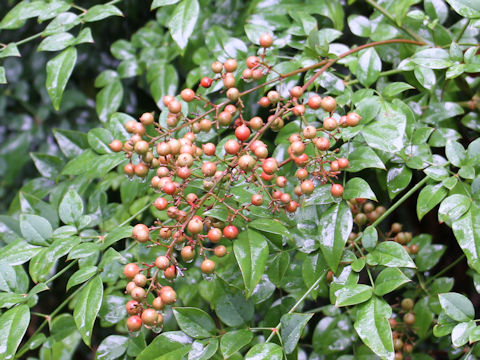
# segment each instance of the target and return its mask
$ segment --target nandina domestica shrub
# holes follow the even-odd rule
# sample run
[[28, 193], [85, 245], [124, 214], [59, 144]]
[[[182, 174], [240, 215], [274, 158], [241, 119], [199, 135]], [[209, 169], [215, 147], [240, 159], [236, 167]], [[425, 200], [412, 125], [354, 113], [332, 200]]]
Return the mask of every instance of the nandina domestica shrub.
[[[29, 357], [41, 359], [78, 357], [158, 359], [475, 359], [480, 353], [475, 307], [480, 280], [479, 195], [480, 144], [476, 134], [479, 130], [479, 56], [480, 8], [475, 2], [464, 0], [387, 1], [377, 2], [306, 1], [303, 5], [287, 1], [212, 4], [196, 0], [152, 1], [152, 17], [128, 39], [119, 39], [109, 47], [115, 61], [101, 67], [93, 85], [100, 88], [95, 99], [100, 125], [87, 131], [57, 130], [52, 151], [31, 156], [42, 177], [22, 185], [7, 214], [0, 217], [0, 359]], [[2, 46], [0, 57], [17, 56], [22, 45], [42, 37], [38, 51], [61, 51], [46, 64], [46, 91], [57, 111], [69, 104], [61, 101], [68, 86], [80, 86], [74, 76], [78, 53], [96, 36], [94, 22], [111, 22], [110, 15], [122, 15], [122, 0], [89, 6], [59, 1], [21, 1], [10, 8], [0, 23], [0, 29], [18, 29], [32, 16], [43, 25], [40, 33]], [[3, 82], [15, 73], [6, 61], [0, 69]]]

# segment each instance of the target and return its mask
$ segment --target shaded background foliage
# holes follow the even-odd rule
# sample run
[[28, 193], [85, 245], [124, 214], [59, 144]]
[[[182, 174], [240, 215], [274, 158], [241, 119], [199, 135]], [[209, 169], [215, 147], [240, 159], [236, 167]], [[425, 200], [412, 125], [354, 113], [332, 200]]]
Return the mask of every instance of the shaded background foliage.
[[[30, 207], [41, 216], [48, 207], [40, 201], [52, 189], [50, 202], [57, 208], [68, 187], [74, 187], [87, 199], [86, 214], [102, 213], [92, 223], [107, 232], [148, 204], [149, 198], [135, 199], [135, 193], [144, 193], [147, 186], [125, 182], [122, 175], [112, 171], [103, 182], [91, 181], [99, 174], [86, 174], [85, 178], [76, 180], [60, 173], [67, 161], [78, 156], [89, 147], [88, 140], [77, 133], [59, 132], [52, 129], [74, 130], [85, 133], [99, 126], [99, 121], [108, 126], [107, 118], [118, 110], [136, 118], [145, 111], [160, 111], [162, 95], [195, 85], [208, 70], [213, 57], [225, 58], [225, 53], [242, 59], [252, 50], [245, 45], [265, 30], [274, 29], [277, 36], [275, 55], [281, 53], [281, 60], [290, 61], [294, 56], [300, 64], [308, 64], [311, 60], [298, 55], [313, 23], [319, 28], [334, 28], [344, 33], [335, 41], [350, 46], [364, 42], [365, 37], [378, 41], [399, 33], [392, 24], [370, 34], [366, 25], [352, 33], [352, 26], [346, 26], [351, 15], [372, 16], [372, 9], [359, 0], [348, 6], [340, 1], [321, 2], [322, 16], [316, 11], [315, 1], [307, 1], [300, 10], [296, 1], [281, 1], [291, 12], [271, 10], [270, 2], [252, 1], [200, 1], [200, 17], [185, 49], [178, 47], [168, 31], [169, 20], [175, 8], [167, 5], [156, 11], [149, 11], [150, 2], [125, 0], [116, 4], [122, 11], [125, 18], [116, 16], [89, 24], [95, 42], [78, 45], [78, 57], [75, 68], [64, 93], [60, 109], [55, 111], [45, 87], [47, 61], [53, 57], [50, 52], [37, 52], [39, 39], [20, 45], [21, 58], [10, 57], [3, 60], [8, 85], [0, 85], [0, 213], [16, 216]], [[434, 91], [433, 97], [457, 103], [441, 124], [446, 131], [429, 143], [442, 143], [442, 137], [460, 141], [467, 147], [479, 130], [478, 105], [470, 102], [478, 91], [479, 81], [472, 76], [467, 80], [460, 76]], [[399, 2], [397, 7], [390, 1], [389, 9], [395, 12], [396, 19], [440, 45], [449, 44], [465, 23], [465, 19], [449, 9], [443, 1]], [[438, 223], [436, 211], [430, 212], [419, 222], [416, 214], [417, 202], [411, 198], [382, 226], [386, 231], [392, 222], [399, 221], [415, 234], [428, 233], [433, 235], [434, 242], [446, 245], [449, 249], [432, 273], [455, 261], [462, 253], [449, 227]], [[51, 291], [39, 293], [35, 311], [48, 314], [66, 298], [64, 290], [70, 275], [75, 272], [72, 268], [56, 281]], [[455, 278], [455, 291], [466, 293], [477, 307], [480, 299], [467, 272], [467, 262], [459, 263], [446, 274]], [[388, 81], [405, 81], [424, 90], [443, 80], [443, 75], [429, 79], [433, 71], [424, 70], [421, 75], [412, 72], [392, 73]], [[380, 202], [388, 208], [389, 200], [384, 171], [368, 169], [358, 174], [368, 180]], [[339, 97], [345, 92], [344, 82], [357, 81], [344, 69], [331, 74], [317, 83]], [[44, 29], [44, 25], [29, 19], [19, 30], [1, 30], [0, 37], [2, 43], [18, 41]], [[110, 328], [99, 325], [113, 325], [106, 318], [108, 304], [104, 304], [93, 332], [92, 345], [94, 350], [105, 337], [123, 329], [123, 323]], [[377, 48], [378, 53], [383, 62], [381, 71], [396, 70], [403, 49], [391, 54], [392, 48]], [[111, 304], [124, 304], [120, 289], [114, 286], [122, 267], [114, 266], [107, 270], [118, 274], [105, 279], [113, 288], [108, 299]], [[424, 92], [418, 96], [414, 88], [403, 94], [416, 107], [419, 115], [428, 105]], [[0, 226], [2, 245], [11, 243], [11, 225], [6, 216], [2, 216]], [[465, 42], [478, 43], [478, 25], [465, 31]], [[413, 4], [427, 12], [429, 19], [406, 15]], [[70, 350], [79, 358], [90, 356], [88, 347], [83, 344]], [[10, 0], [0, 5], [0, 19], [16, 3]], [[246, 101], [253, 115], [258, 109], [255, 94]], [[32, 334], [42, 319], [33, 316], [27, 334]], [[328, 298], [306, 304], [305, 308], [328, 304]], [[185, 289], [181, 295], [194, 306], [198, 303]], [[93, 0], [75, 4], [88, 9], [98, 3]], [[45, 159], [41, 153], [54, 156], [46, 167], [38, 158]], [[376, 85], [380, 91], [388, 84], [381, 76]], [[58, 216], [53, 214], [49, 220], [58, 226]], [[444, 155], [443, 147], [435, 147], [434, 152]], [[71, 152], [67, 151], [72, 142], [78, 146]], [[421, 176], [417, 173], [411, 183], [419, 182]], [[64, 262], [59, 261], [57, 272], [64, 267]], [[125, 246], [118, 244], [114, 247], [120, 252]], [[113, 159], [111, 168], [122, 161]], [[142, 220], [147, 223], [152, 215], [146, 215]], [[430, 27], [429, 33], [423, 27], [425, 21]], [[272, 145], [276, 137], [270, 134], [269, 140]], [[315, 322], [321, 319], [321, 315], [314, 315]], [[431, 117], [446, 109], [439, 108]], [[198, 272], [194, 277], [198, 282], [201, 276]], [[310, 343], [312, 335], [303, 342]], [[38, 169], [44, 177], [38, 178]], [[37, 169], [32, 158], [37, 160]]]

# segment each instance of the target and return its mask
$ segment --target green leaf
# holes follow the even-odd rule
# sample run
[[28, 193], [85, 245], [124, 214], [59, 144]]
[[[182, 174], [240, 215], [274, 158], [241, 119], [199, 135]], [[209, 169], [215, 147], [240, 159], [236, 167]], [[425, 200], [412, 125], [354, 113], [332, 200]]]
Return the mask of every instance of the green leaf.
[[0, 23], [0, 29], [16, 29], [21, 27], [26, 19], [33, 18], [41, 15], [45, 9], [45, 3], [42, 1], [33, 1], [29, 2], [25, 1], [21, 1], [8, 12], [5, 16]]
[[394, 198], [400, 193], [410, 184], [412, 177], [412, 170], [407, 167], [403, 165], [398, 165], [400, 166], [391, 167], [387, 174], [387, 187], [390, 199]]
[[88, 148], [88, 144], [87, 135], [82, 132], [78, 131], [58, 129], [54, 129], [53, 133], [62, 153], [67, 157], [70, 158], [76, 157], [82, 154], [84, 150]]
[[74, 286], [83, 283], [88, 280], [97, 273], [97, 267], [95, 266], [85, 266], [87, 267], [83, 267], [74, 273], [69, 279], [66, 288], [67, 291]]
[[75, 323], [86, 345], [90, 346], [91, 337], [94, 323], [102, 303], [103, 293], [103, 285], [100, 276], [96, 276], [90, 280], [78, 296], [77, 302], [73, 312]]
[[415, 315], [415, 324], [414, 324], [417, 333], [420, 338], [424, 338], [429, 336], [429, 332], [433, 321], [434, 315], [432, 311], [429, 306], [428, 297], [424, 297], [415, 303], [414, 311]]
[[241, 271], [245, 286], [247, 298], [251, 296], [255, 287], [260, 280], [264, 272], [269, 252], [267, 243], [264, 237], [259, 233], [248, 228], [246, 231], [241, 232], [233, 246], [235, 256]]
[[104, 250], [118, 241], [122, 239], [131, 237], [133, 227], [126, 225], [127, 226], [118, 227], [114, 229], [106, 235], [103, 241], [101, 248], [101, 250]]
[[94, 128], [89, 131], [87, 137], [90, 147], [98, 153], [103, 154], [111, 153], [113, 151], [109, 148], [108, 144], [112, 142], [114, 138], [111, 133], [107, 129], [99, 128]]
[[469, 210], [472, 203], [471, 199], [464, 195], [458, 194], [454, 194], [444, 199], [441, 204], [439, 208], [438, 214], [438, 218], [439, 222], [454, 221], [458, 219], [462, 216]]
[[347, 240], [353, 226], [353, 221], [350, 209], [344, 200], [342, 202], [332, 205], [324, 212], [319, 220], [318, 227], [319, 240], [321, 250], [328, 265], [332, 271], [336, 271], [342, 255]]
[[117, 111], [122, 101], [123, 97], [123, 88], [122, 84], [120, 80], [116, 80], [106, 86], [97, 94], [96, 103], [96, 108], [100, 121], [105, 122], [109, 119], [110, 115]]
[[368, 226], [363, 232], [362, 240], [362, 244], [364, 248], [368, 251], [374, 250], [377, 244], [378, 240], [378, 233], [375, 227], [371, 226]]
[[123, 16], [122, 12], [115, 6], [110, 4], [104, 4], [100, 5], [96, 5], [91, 7], [83, 17], [84, 22], [93, 22], [98, 21], [111, 16]]
[[52, 59], [47, 62], [46, 70], [47, 74], [46, 81], [46, 88], [54, 107], [57, 111], [59, 110], [64, 90], [71, 75], [77, 59], [77, 51], [75, 47], [70, 47]]
[[419, 65], [424, 66], [431, 69], [441, 69], [449, 67], [454, 63], [449, 59], [449, 55], [447, 51], [443, 49], [439, 48], [428, 48], [415, 53], [412, 59], [415, 64]]
[[410, 89], [414, 89], [414, 87], [407, 83], [403, 82], [395, 82], [388, 84], [383, 90], [383, 95], [387, 97], [394, 97], [399, 94], [405, 91]]
[[378, 201], [374, 193], [367, 182], [361, 178], [357, 177], [351, 179], [347, 182], [344, 190], [343, 197], [345, 200], [356, 198], [364, 198], [373, 200]]
[[83, 213], [84, 209], [82, 198], [79, 195], [74, 189], [71, 189], [66, 192], [62, 200], [59, 205], [59, 216], [63, 223], [68, 224], [75, 224], [79, 219]]
[[383, 359], [394, 360], [394, 354], [392, 332], [388, 319], [391, 317], [392, 311], [389, 305], [382, 299], [374, 296], [366, 303], [359, 305], [357, 312], [356, 319], [354, 327], [362, 341], [378, 356]]
[[0, 291], [10, 292], [14, 292], [17, 285], [16, 275], [15, 270], [12, 266], [8, 265], [9, 264], [0, 263]]
[[377, 115], [376, 120], [369, 123], [363, 128], [362, 133], [368, 144], [372, 147], [386, 152], [393, 153], [397, 152], [403, 149], [404, 143], [403, 139], [406, 127], [406, 116], [402, 113], [394, 109], [389, 103], [384, 105], [384, 109]]
[[176, 69], [170, 64], [166, 64], [161, 62], [149, 68], [147, 74], [147, 78], [150, 77], [153, 79], [149, 82], [150, 90], [154, 100], [159, 108], [164, 108], [163, 99], [164, 96], [173, 94], [176, 90], [179, 82], [178, 75]]
[[203, 340], [197, 340], [192, 343], [192, 348], [189, 352], [188, 356], [188, 360], [206, 360], [214, 356], [217, 351], [218, 347], [218, 341], [215, 337]]
[[169, 24], [170, 34], [182, 51], [186, 48], [189, 39], [193, 31], [199, 15], [200, 9], [199, 5], [197, 0], [182, 0], [182, 2], [177, 5], [172, 15]]
[[194, 338], [207, 338], [212, 336], [216, 334], [216, 326], [211, 317], [204, 311], [200, 309], [191, 307], [177, 307], [173, 309], [173, 313], [178, 324], [182, 331], [188, 335]]
[[81, 44], [84, 43], [93, 43], [94, 41], [91, 33], [91, 29], [87, 27], [87, 28], [82, 29], [75, 39], [74, 44], [75, 45]]
[[435, 72], [431, 69], [427, 67], [418, 65], [420, 66], [415, 66], [414, 71], [414, 73], [415, 77], [418, 81], [425, 89], [432, 90], [433, 88], [436, 84], [436, 77]]
[[21, 55], [16, 44], [17, 43], [10, 43], [6, 45], [0, 53], [0, 58], [10, 57], [14, 56], [15, 57], [20, 57]]
[[385, 241], [379, 243], [376, 248], [372, 252], [368, 254], [366, 258], [367, 264], [372, 265], [382, 265], [388, 267], [399, 267], [416, 268], [416, 266], [402, 245], [392, 241]]
[[34, 245], [48, 246], [47, 240], [51, 238], [53, 233], [52, 228], [48, 220], [40, 216], [36, 215], [26, 214], [22, 214], [20, 217], [20, 227], [22, 234], [28, 242]]
[[369, 168], [374, 168], [385, 169], [385, 165], [379, 157], [372, 148], [365, 146], [356, 147], [356, 148], [348, 154], [349, 166], [347, 169], [348, 172], [357, 172], [364, 169]]
[[476, 327], [476, 325], [475, 321], [471, 321], [467, 322], [463, 322], [459, 324], [456, 325], [453, 329], [451, 335], [452, 340], [452, 344], [456, 347], [460, 347], [468, 343], [470, 334], [472, 330]]
[[7, 81], [5, 73], [5, 69], [2, 65], [0, 68], [0, 84], [7, 84]]
[[262, 232], [274, 234], [282, 236], [288, 238], [292, 238], [287, 228], [279, 221], [272, 219], [263, 218], [259, 218], [249, 223], [248, 227]]
[[378, 78], [381, 71], [382, 65], [381, 59], [375, 49], [372, 47], [365, 50], [360, 51], [357, 65], [355, 73], [358, 79], [364, 86], [368, 87], [374, 83]]
[[461, 322], [466, 322], [474, 319], [475, 311], [473, 305], [469, 299], [463, 295], [453, 292], [438, 294], [439, 301], [441, 306], [443, 310], [448, 316], [454, 320]]
[[137, 356], [136, 360], [165, 360], [182, 359], [183, 355], [187, 354], [191, 348], [192, 339], [180, 331], [171, 331], [169, 332], [165, 332], [154, 338], [154, 340]]
[[362, 303], [368, 300], [372, 297], [373, 291], [372, 287], [367, 285], [359, 284], [353, 284], [351, 285], [347, 285], [340, 289], [335, 292], [336, 300], [335, 306], [339, 307], [342, 306], [348, 306], [357, 304]]
[[262, 359], [277, 360], [283, 360], [283, 355], [282, 348], [276, 344], [268, 343], [263, 343], [261, 344], [257, 344], [252, 347], [245, 356], [244, 360], [258, 360]]
[[17, 349], [28, 327], [30, 320], [30, 311], [27, 305], [19, 305], [7, 311], [0, 316], [0, 360], [4, 360], [13, 359]]
[[410, 281], [410, 279], [404, 275], [404, 274], [400, 269], [396, 268], [386, 268], [382, 270], [375, 280], [374, 293], [378, 296], [382, 296], [393, 291], [401, 286], [406, 283]]
[[449, 140], [448, 140], [446, 144], [445, 151], [447, 158], [453, 165], [457, 167], [461, 167], [463, 164], [466, 158], [466, 152], [463, 146], [459, 143], [455, 141]]
[[458, 220], [454, 221], [452, 225], [452, 229], [459, 245], [467, 257], [470, 267], [472, 267], [478, 272], [480, 272], [480, 209], [477, 205], [473, 203], [469, 211]]
[[167, 5], [175, 4], [179, 2], [181, 0], [153, 0], [151, 7], [151, 10], [153, 10], [159, 7]]
[[52, 155], [40, 153], [30, 153], [30, 156], [34, 162], [37, 169], [42, 176], [53, 179], [53, 178], [57, 177], [63, 166], [63, 161], [59, 157]]
[[458, 13], [462, 16], [473, 19], [476, 18], [480, 18], [480, 5], [474, 0], [446, 0], [449, 5]]
[[64, 49], [73, 44], [74, 40], [74, 36], [67, 32], [61, 32], [63, 33], [58, 33], [47, 37], [42, 40], [37, 49], [37, 51], [59, 51]]
[[74, 259], [78, 259], [90, 257], [95, 255], [98, 253], [99, 249], [98, 245], [95, 243], [90, 242], [88, 243], [82, 243], [75, 246], [70, 252], [68, 258], [68, 260]]
[[347, 20], [348, 24], [349, 27], [353, 34], [354, 34], [360, 37], [369, 37], [371, 33], [371, 23], [369, 19], [364, 16], [358, 15], [350, 15]]
[[253, 334], [251, 331], [244, 329], [225, 333], [221, 338], [220, 343], [220, 349], [224, 357], [225, 358], [229, 358], [238, 351], [240, 351], [243, 347], [247, 345], [251, 342], [253, 338]]
[[215, 301], [215, 312], [222, 322], [231, 327], [237, 327], [247, 323], [254, 317], [254, 304], [250, 300], [246, 300], [244, 296], [238, 292], [234, 294], [225, 293]]
[[444, 186], [440, 183], [435, 185], [428, 185], [423, 188], [420, 192], [417, 201], [417, 216], [420, 221], [425, 215], [442, 201], [448, 193], [447, 189], [443, 187]]
[[286, 272], [290, 263], [290, 255], [286, 252], [278, 252], [275, 256], [270, 258], [267, 263], [267, 268], [266, 272], [270, 280], [274, 284], [279, 287], [283, 280]]
[[283, 315], [280, 322], [281, 324], [281, 336], [285, 353], [289, 354], [293, 353], [297, 345], [303, 330], [313, 315], [314, 314], [295, 313], [292, 313]]
[[470, 343], [472, 343], [476, 342], [480, 340], [480, 326], [478, 326], [476, 327], [470, 331], [469, 340]]
[[38, 253], [42, 250], [42, 247], [32, 245], [21, 239], [19, 239], [14, 241], [6, 246], [0, 248], [0, 258], [2, 263], [8, 264], [13, 266], [16, 265], [20, 265], [28, 261]]
[[126, 352], [128, 343], [128, 337], [124, 336], [115, 335], [111, 335], [102, 340], [97, 350], [95, 356], [95, 360], [113, 360], [118, 358], [122, 356]]

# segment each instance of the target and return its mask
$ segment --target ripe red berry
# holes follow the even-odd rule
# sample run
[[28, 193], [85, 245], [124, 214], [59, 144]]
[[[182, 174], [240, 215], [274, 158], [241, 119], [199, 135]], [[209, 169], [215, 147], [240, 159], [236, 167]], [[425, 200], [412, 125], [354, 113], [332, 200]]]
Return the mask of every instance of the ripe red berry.
[[203, 231], [203, 221], [197, 218], [194, 218], [189, 222], [187, 227], [189, 232], [193, 234], [197, 234]]
[[240, 145], [237, 141], [233, 139], [228, 139], [224, 146], [225, 150], [228, 154], [233, 155], [237, 154], [240, 149]]
[[330, 170], [333, 171], [339, 171], [340, 167], [338, 161], [335, 160], [331, 162], [330, 166]]
[[269, 159], [265, 159], [262, 165], [262, 168], [265, 173], [270, 175], [274, 173], [278, 170], [278, 163], [276, 159], [274, 158], [267, 158]]
[[266, 181], [271, 181], [274, 177], [274, 176], [272, 173], [271, 175], [264, 172], [262, 172], [261, 175], [262, 179]]
[[305, 166], [307, 163], [309, 159], [309, 156], [308, 158], [307, 154], [304, 153], [294, 159], [295, 163], [300, 166]]
[[211, 68], [214, 73], [221, 73], [223, 69], [223, 64], [221, 62], [217, 61], [216, 60], [213, 64], [212, 62]]
[[120, 140], [116, 139], [109, 144], [110, 149], [115, 152], [119, 152], [122, 151], [123, 145], [123, 144]]
[[297, 202], [292, 200], [287, 204], [286, 209], [288, 212], [293, 213], [296, 211], [299, 205]]
[[138, 301], [134, 300], [131, 300], [126, 303], [126, 310], [129, 315], [135, 315], [139, 313], [141, 309], [140, 307], [140, 303]]
[[170, 260], [165, 256], [161, 255], [157, 257], [154, 264], [158, 269], [163, 270], [167, 268], [170, 264]]
[[338, 164], [341, 170], [342, 169], [347, 168], [349, 165], [349, 163], [348, 159], [344, 158], [341, 158], [337, 159]]
[[177, 273], [176, 268], [174, 265], [171, 265], [165, 269], [164, 272], [164, 277], [167, 279], [171, 280], [175, 278], [176, 278]]
[[158, 317], [158, 313], [153, 309], [145, 309], [142, 313], [141, 318], [144, 324], [151, 326], [156, 324]]
[[271, 35], [267, 33], [262, 35], [261, 34], [259, 41], [260, 46], [265, 47], [263, 48], [267, 48], [273, 45], [273, 39]]
[[253, 196], [252, 194], [251, 202], [253, 205], [258, 206], [262, 205], [264, 200], [263, 196], [260, 194], [254, 194]]
[[222, 236], [222, 232], [220, 229], [216, 228], [211, 228], [208, 233], [207, 236], [209, 240], [213, 243], [218, 243], [220, 240]]
[[223, 233], [224, 237], [231, 240], [236, 238], [238, 235], [238, 230], [236, 226], [232, 225], [228, 225], [223, 229]]
[[330, 143], [329, 139], [324, 137], [316, 138], [316, 139], [314, 142], [314, 143], [317, 148], [318, 149], [322, 151], [327, 151], [330, 147]]
[[226, 255], [227, 250], [225, 246], [221, 245], [215, 247], [214, 252], [215, 256], [220, 257], [222, 257]]
[[331, 117], [326, 117], [328, 118], [324, 119], [323, 124], [324, 129], [328, 131], [332, 131], [336, 129], [338, 125], [337, 121], [335, 118]]
[[200, 85], [205, 88], [209, 88], [212, 84], [213, 80], [211, 78], [207, 77], [203, 77], [200, 82]]
[[243, 141], [247, 140], [250, 137], [251, 133], [250, 129], [245, 125], [241, 125], [235, 129], [235, 136], [236, 136], [238, 140]]
[[126, 278], [128, 279], [132, 279], [140, 272], [140, 268], [134, 263], [130, 263], [126, 265], [125, 266], [123, 272]]
[[246, 64], [249, 69], [250, 69], [254, 68], [258, 63], [259, 65], [259, 61], [258, 57], [254, 56], [249, 56], [246, 60]]
[[182, 90], [180, 94], [181, 97], [184, 101], [189, 102], [193, 101], [195, 97], [195, 92], [191, 89], [187, 88], [183, 90]]
[[313, 95], [309, 98], [308, 102], [308, 106], [312, 109], [317, 109], [321, 107], [322, 99], [319, 95]]
[[227, 59], [223, 64], [226, 71], [232, 73], [230, 72], [234, 72], [237, 68], [237, 63], [236, 59]]
[[143, 300], [146, 296], [146, 290], [141, 287], [135, 287], [130, 293], [131, 297], [135, 300], [139, 301]]
[[299, 98], [303, 95], [303, 91], [302, 87], [298, 86], [294, 86], [290, 91], [290, 95], [295, 98]]
[[130, 332], [135, 332], [140, 330], [142, 326], [142, 319], [137, 315], [133, 315], [128, 318], [126, 323], [127, 327]]
[[271, 104], [270, 100], [266, 97], [265, 96], [259, 99], [258, 103], [260, 106], [265, 108], [270, 106]]
[[138, 224], [136, 225], [135, 225], [132, 231], [132, 237], [139, 242], [143, 243], [148, 241], [149, 239], [149, 229], [146, 225], [142, 224]]
[[210, 274], [214, 272], [216, 264], [212, 260], [206, 259], [202, 262], [201, 267], [201, 271], [205, 274]]
[[163, 286], [160, 291], [160, 295], [161, 299], [164, 304], [169, 305], [173, 304], [176, 300], [176, 293], [171, 287]]
[[357, 126], [361, 119], [361, 116], [358, 114], [354, 112], [347, 114], [346, 124], [352, 127]]
[[170, 101], [168, 105], [168, 109], [171, 113], [176, 114], [180, 112], [182, 108], [182, 106], [180, 102], [178, 100], [174, 99]]
[[338, 197], [342, 196], [344, 189], [342, 185], [338, 184], [332, 184], [331, 189], [331, 193], [334, 197]]
[[330, 113], [334, 111], [335, 110], [337, 105], [336, 101], [333, 97], [330, 96], [324, 97], [321, 102], [321, 106], [323, 110]]

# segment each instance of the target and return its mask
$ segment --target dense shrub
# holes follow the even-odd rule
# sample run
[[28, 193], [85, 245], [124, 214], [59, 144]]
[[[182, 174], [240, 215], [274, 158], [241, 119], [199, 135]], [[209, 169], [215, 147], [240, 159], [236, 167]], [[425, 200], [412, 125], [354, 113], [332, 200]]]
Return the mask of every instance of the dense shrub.
[[[151, 3], [115, 0], [103, 4], [37, 0], [8, 3], [1, 20], [0, 77], [2, 81], [0, 151], [4, 203], [0, 223], [0, 358], [68, 359], [74, 357], [160, 359], [474, 359], [480, 355], [480, 332], [475, 315], [480, 283], [480, 142], [479, 51], [480, 7], [475, 0], [367, 1], [251, 1], [155, 0]], [[33, 163], [41, 177], [32, 174]]]

